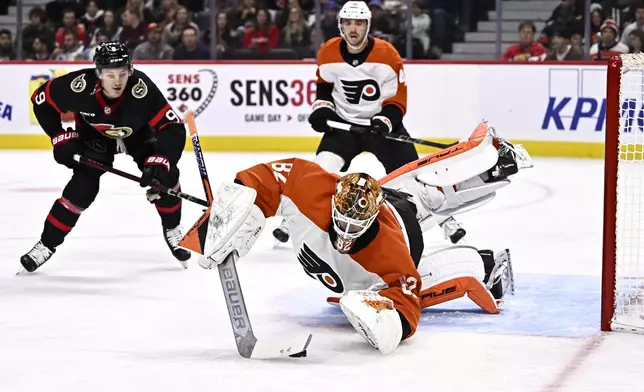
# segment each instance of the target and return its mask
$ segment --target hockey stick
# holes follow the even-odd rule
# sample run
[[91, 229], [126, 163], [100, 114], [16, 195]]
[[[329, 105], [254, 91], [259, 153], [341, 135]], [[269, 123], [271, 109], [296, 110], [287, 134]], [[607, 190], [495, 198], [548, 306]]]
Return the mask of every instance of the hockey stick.
[[[285, 356], [298, 357], [305, 357], [312, 337], [310, 333], [306, 338], [300, 337], [292, 338], [288, 341], [276, 342], [268, 342], [264, 339], [258, 340], [254, 335], [237, 273], [234, 254], [230, 253], [222, 263], [217, 266], [237, 347], [239, 354], [245, 358], [260, 359], [276, 358]], [[213, 200], [212, 192], [195, 123], [194, 113], [188, 111], [185, 116], [191, 138], [205, 193], [209, 203]], [[189, 239], [190, 233], [196, 233], [197, 238], [193, 235], [193, 240], [199, 241], [198, 248], [203, 253], [209, 222], [210, 206], [185, 237]]]
[[[88, 166], [91, 167], [108, 172], [133, 181], [139, 183], [141, 179], [138, 177], [129, 173], [119, 170], [76, 154], [74, 157], [75, 161]], [[165, 186], [154, 180], [150, 185], [150, 187], [160, 192], [196, 203], [203, 206], [207, 206], [209, 205], [207, 201], [201, 199]]]
[[[457, 144], [457, 142], [448, 144], [439, 143], [411, 137], [406, 135], [390, 134], [392, 133], [380, 135], [384, 138], [401, 142], [422, 145], [441, 149], [448, 148]], [[337, 129], [358, 133], [370, 133], [371, 131], [369, 127], [350, 124], [331, 120], [327, 120], [327, 125], [332, 128]]]

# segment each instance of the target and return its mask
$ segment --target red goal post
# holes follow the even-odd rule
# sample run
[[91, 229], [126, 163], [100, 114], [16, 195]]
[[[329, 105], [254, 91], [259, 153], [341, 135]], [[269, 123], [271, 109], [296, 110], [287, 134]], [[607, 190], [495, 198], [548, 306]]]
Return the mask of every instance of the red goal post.
[[601, 327], [602, 331], [623, 331], [644, 333], [644, 54], [626, 54], [612, 57], [608, 62], [607, 86], [604, 193], [603, 258], [602, 284]]

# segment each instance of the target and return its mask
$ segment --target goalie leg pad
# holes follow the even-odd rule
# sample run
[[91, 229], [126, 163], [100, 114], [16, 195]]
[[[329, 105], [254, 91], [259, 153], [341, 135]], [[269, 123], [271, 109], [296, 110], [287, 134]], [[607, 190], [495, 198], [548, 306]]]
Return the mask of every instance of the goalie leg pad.
[[498, 313], [500, 304], [494, 298], [484, 283], [485, 273], [484, 263], [480, 254], [474, 247], [461, 245], [444, 248], [436, 252], [424, 255], [418, 267], [418, 271], [422, 278], [421, 307], [424, 308], [432, 306], [467, 295], [471, 300], [488, 313]]
[[205, 246], [204, 257], [199, 260], [200, 265], [205, 268], [211, 268], [223, 262], [230, 253], [234, 251], [237, 258], [245, 256], [252, 247], [261, 233], [265, 225], [265, 217], [262, 211], [254, 203], [256, 196], [256, 190], [231, 182], [221, 184], [214, 199], [210, 216]]
[[376, 348], [383, 354], [388, 354], [394, 351], [401, 341], [403, 332], [402, 323], [399, 313], [395, 308], [392, 300], [382, 296], [375, 291], [363, 290], [354, 290], [349, 292], [339, 300], [343, 312], [349, 321], [356, 330], [372, 347]]

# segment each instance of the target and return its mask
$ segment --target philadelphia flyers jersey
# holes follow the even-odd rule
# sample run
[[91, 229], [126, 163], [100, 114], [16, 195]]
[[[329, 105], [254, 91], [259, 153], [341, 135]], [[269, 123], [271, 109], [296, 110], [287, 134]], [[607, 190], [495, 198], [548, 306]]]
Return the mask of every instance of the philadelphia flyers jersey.
[[94, 68], [86, 68], [52, 79], [35, 90], [31, 98], [35, 115], [44, 131], [53, 138], [62, 132], [61, 116], [69, 112], [73, 113], [79, 137], [85, 139], [91, 136], [85, 135], [89, 126], [93, 131], [91, 137], [96, 137], [97, 133], [103, 137], [122, 141], [139, 132], [155, 132], [156, 146], [155, 152], [164, 156], [175, 164], [179, 159], [185, 143], [185, 129], [182, 121], [172, 109], [161, 92], [145, 73], [135, 69], [129, 78], [122, 95], [117, 99], [111, 100], [104, 96], [99, 79]]
[[337, 37], [328, 41], [320, 48], [317, 58], [318, 63], [317, 74], [317, 99], [330, 100], [334, 102], [337, 114], [344, 120], [351, 123], [361, 125], [370, 125], [370, 119], [377, 114], [386, 115], [395, 124], [401, 120], [406, 111], [407, 103], [407, 90], [405, 74], [401, 57], [397, 51], [389, 42], [376, 38], [370, 38], [365, 49], [359, 54], [348, 53], [347, 44], [342, 38]]
[[[404, 336], [412, 336], [420, 318], [420, 306], [419, 297], [421, 281], [416, 266], [422, 252], [422, 237], [418, 223], [415, 219], [415, 209], [411, 215], [411, 219], [402, 219], [403, 210], [398, 210], [387, 200], [381, 207], [377, 218], [369, 229], [357, 239], [351, 251], [345, 255], [334, 248], [335, 233], [332, 227], [332, 211], [331, 202], [338, 176], [327, 172], [315, 163], [299, 159], [288, 159], [254, 166], [237, 174], [236, 181], [257, 191], [256, 204], [267, 217], [279, 215], [287, 219], [294, 248], [298, 260], [307, 274], [338, 295], [354, 290], [378, 289], [380, 294], [393, 300], [396, 308], [410, 324]], [[419, 237], [421, 242], [420, 247], [416, 241]]]

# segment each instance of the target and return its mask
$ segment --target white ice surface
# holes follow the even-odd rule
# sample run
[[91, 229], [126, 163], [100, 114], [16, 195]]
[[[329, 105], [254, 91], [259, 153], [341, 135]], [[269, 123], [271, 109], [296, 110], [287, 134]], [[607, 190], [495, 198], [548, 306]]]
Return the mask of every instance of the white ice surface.
[[[17, 276], [19, 257], [37, 242], [45, 217], [72, 173], [54, 162], [50, 152], [1, 152], [0, 162], [0, 392], [201, 391], [375, 391], [408, 390], [435, 391], [644, 391], [644, 336], [613, 333], [596, 340], [599, 329], [603, 162], [590, 160], [535, 159], [536, 168], [524, 171], [488, 205], [462, 217], [470, 241], [484, 248], [510, 247], [517, 279], [515, 296], [509, 298], [501, 315], [486, 315], [466, 300], [424, 311], [418, 333], [385, 358], [361, 339], [338, 310], [325, 304], [326, 288], [307, 277], [288, 247], [274, 250], [271, 231], [279, 222], [272, 219], [256, 247], [237, 265], [256, 336], [260, 337], [309, 331], [314, 335], [307, 358], [267, 361], [244, 360], [237, 354], [216, 271], [204, 271], [192, 259], [188, 270], [182, 270], [163, 243], [158, 215], [138, 185], [106, 173], [102, 180], [100, 194], [50, 261], [35, 273]], [[205, 154], [212, 183], [232, 178], [235, 172], [260, 162], [290, 154], [219, 154]], [[183, 191], [203, 197], [194, 157], [186, 151], [181, 162]], [[385, 174], [372, 156], [363, 154], [351, 167], [377, 176]], [[188, 228], [201, 212], [199, 207], [185, 202], [183, 225]], [[129, 158], [118, 157], [115, 166], [136, 173], [136, 168]]]

